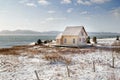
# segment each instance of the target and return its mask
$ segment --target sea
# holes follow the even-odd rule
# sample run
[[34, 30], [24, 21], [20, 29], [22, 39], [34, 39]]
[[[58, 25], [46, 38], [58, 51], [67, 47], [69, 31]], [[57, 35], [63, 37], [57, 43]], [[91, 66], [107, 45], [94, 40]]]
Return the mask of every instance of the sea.
[[[0, 35], [0, 48], [9, 48], [13, 46], [24, 45], [29, 45], [29, 44], [37, 42], [38, 39], [41, 39], [42, 41], [47, 40], [55, 40], [56, 36], [57, 35]], [[96, 39], [101, 38], [113, 38], [117, 36], [115, 35], [103, 35], [97, 34], [99, 35], [93, 34], [91, 34], [90, 37], [91, 39], [94, 35], [95, 36], [98, 38]]]
[[57, 36], [53, 35], [48, 36], [46, 35], [0, 35], [0, 48], [9, 48], [13, 46], [24, 45], [29, 45], [29, 44], [37, 42], [38, 39], [40, 39], [44, 41], [45, 40], [55, 40], [55, 37]]

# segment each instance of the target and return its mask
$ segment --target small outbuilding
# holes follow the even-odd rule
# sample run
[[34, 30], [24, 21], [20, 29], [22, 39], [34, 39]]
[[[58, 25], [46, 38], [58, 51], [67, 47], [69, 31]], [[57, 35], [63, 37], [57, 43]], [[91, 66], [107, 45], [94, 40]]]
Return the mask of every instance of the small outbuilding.
[[63, 33], [60, 33], [56, 38], [56, 45], [63, 46], [75, 46], [79, 47], [80, 46], [88, 44], [86, 42], [86, 40], [88, 36], [87, 32], [85, 30], [84, 26], [69, 26], [68, 28], [67, 26]]

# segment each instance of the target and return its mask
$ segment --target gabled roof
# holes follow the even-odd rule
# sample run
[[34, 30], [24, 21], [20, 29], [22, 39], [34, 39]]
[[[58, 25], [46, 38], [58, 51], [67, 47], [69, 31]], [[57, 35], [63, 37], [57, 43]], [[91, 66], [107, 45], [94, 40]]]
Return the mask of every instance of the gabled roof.
[[75, 35], [75, 36], [80, 34], [80, 32], [83, 28], [86, 34], [87, 35], [86, 31], [85, 31], [84, 26], [69, 26], [71, 27], [66, 27], [66, 28], [63, 33], [63, 35]]

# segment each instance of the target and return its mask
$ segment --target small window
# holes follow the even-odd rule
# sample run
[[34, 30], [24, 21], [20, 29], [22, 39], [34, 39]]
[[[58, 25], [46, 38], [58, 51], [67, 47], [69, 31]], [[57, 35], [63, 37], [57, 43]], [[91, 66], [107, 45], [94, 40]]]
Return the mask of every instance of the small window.
[[87, 40], [84, 38], [82, 38], [82, 42], [85, 42]]
[[73, 39], [73, 43], [75, 44], [75, 39]]
[[64, 42], [65, 43], [67, 43], [67, 39], [65, 37]]

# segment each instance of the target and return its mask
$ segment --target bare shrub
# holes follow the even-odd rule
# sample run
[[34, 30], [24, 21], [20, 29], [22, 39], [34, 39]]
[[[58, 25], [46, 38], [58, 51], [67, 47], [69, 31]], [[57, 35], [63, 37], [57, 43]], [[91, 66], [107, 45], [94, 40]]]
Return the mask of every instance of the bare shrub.
[[70, 64], [71, 62], [71, 58], [67, 58], [63, 56], [58, 53], [50, 53], [52, 54], [48, 54], [44, 55], [44, 59], [48, 60], [52, 62], [62, 62], [66, 64]]
[[70, 58], [64, 58], [66, 64], [70, 64], [72, 61], [72, 59]]
[[90, 36], [88, 36], [86, 40], [86, 42], [90, 44], [91, 43], [90, 40]]
[[64, 49], [60, 49], [59, 52], [62, 54], [66, 54], [71, 53], [69, 54], [74, 53], [78, 53], [76, 54], [80, 53], [83, 54], [88, 53], [95, 52], [95, 49], [94, 48], [86, 49], [74, 48], [62, 48]]
[[93, 37], [93, 41], [96, 45], [97, 42], [97, 38], [95, 37]]
[[116, 40], [119, 40], [119, 36], [116, 36]]
[[120, 47], [118, 48], [112, 48], [112, 50], [113, 52], [120, 53]]
[[0, 58], [1, 58], [0, 63], [0, 71], [4, 72], [5, 71], [9, 72], [17, 70], [16, 69], [17, 66], [18, 68], [19, 61], [17, 56], [9, 55], [2, 55]]
[[24, 51], [30, 54], [38, 54], [40, 52], [38, 50], [32, 49], [27, 49]]
[[59, 54], [57, 53], [52, 53], [50, 54], [46, 54], [44, 57], [44, 59], [54, 62], [57, 61], [61, 61], [63, 57]]

